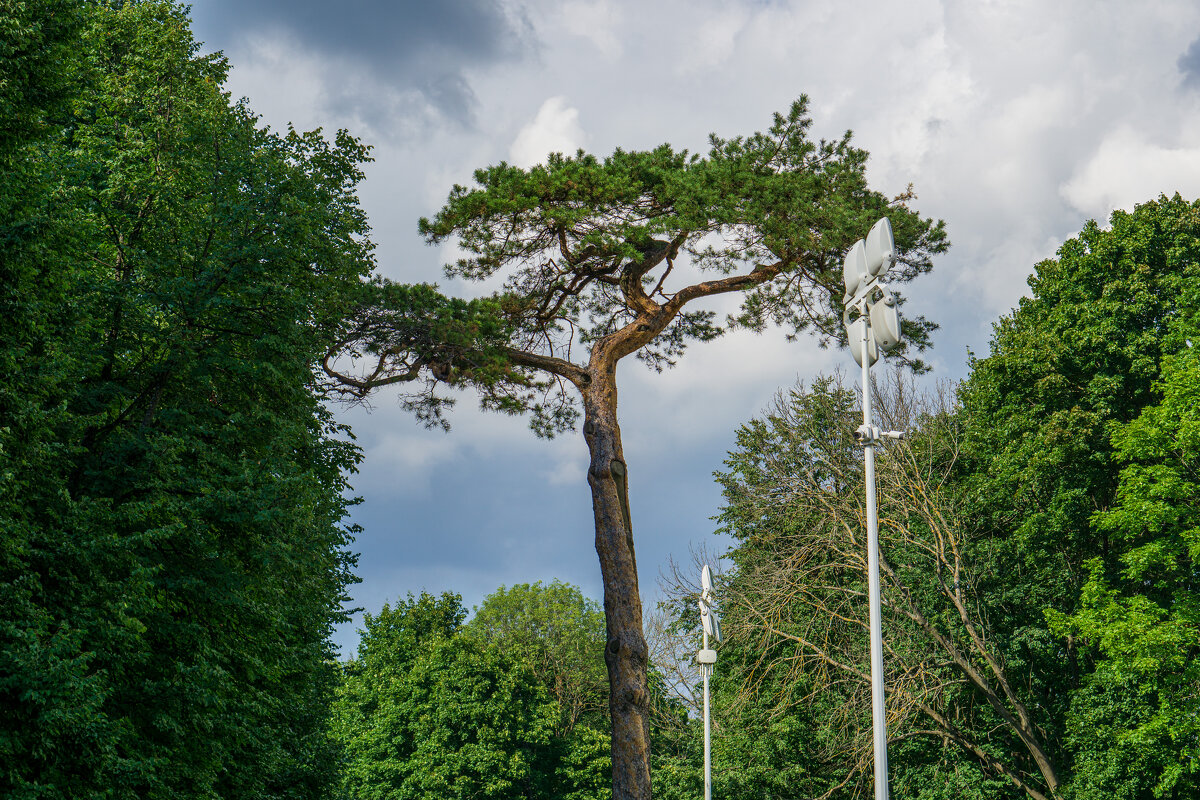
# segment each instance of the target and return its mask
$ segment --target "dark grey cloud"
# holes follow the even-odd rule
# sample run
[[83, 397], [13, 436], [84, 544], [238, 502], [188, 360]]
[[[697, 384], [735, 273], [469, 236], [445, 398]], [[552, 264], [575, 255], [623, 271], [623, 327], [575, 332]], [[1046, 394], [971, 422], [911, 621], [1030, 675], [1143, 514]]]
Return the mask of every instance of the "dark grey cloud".
[[1200, 88], [1200, 38], [1196, 38], [1178, 60], [1177, 65], [1183, 76], [1183, 84], [1191, 89]]
[[[223, 49], [236, 60], [240, 47], [255, 36], [283, 34], [301, 47], [347, 70], [354, 83], [325, 87], [333, 110], [354, 110], [369, 122], [385, 127], [388, 119], [400, 115], [432, 112], [464, 125], [470, 122], [474, 96], [465, 71], [522, 59], [535, 48], [532, 28], [517, 5], [507, 7], [493, 0], [208, 0], [200, 0], [191, 7], [197, 33], [209, 49]], [[331, 84], [342, 76], [330, 75]]]

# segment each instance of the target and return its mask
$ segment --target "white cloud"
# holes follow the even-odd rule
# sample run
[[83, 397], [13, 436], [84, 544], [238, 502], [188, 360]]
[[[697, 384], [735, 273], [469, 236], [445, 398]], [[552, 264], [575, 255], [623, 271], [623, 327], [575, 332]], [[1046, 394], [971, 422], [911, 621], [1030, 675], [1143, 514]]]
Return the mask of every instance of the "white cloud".
[[[608, 0], [572, 0], [561, 5], [560, 12], [565, 29], [571, 34], [588, 40], [604, 55], [610, 59], [614, 59], [622, 54], [623, 50], [622, 40], [616, 32], [624, 21], [624, 14], [617, 4]], [[639, 12], [635, 10], [635, 16], [640, 16]]]
[[1105, 138], [1090, 159], [1083, 163], [1062, 187], [1062, 195], [1074, 208], [1104, 224], [1114, 209], [1131, 210], [1135, 204], [1156, 198], [1160, 194], [1173, 195], [1176, 191], [1188, 198], [1200, 197], [1200, 145], [1171, 147], [1154, 143], [1128, 125], [1123, 125]]
[[571, 486], [576, 487], [585, 485], [587, 480], [586, 476], [589, 464], [589, 455], [585, 440], [579, 432], [574, 432], [560, 435], [546, 445], [546, 458], [549, 463], [547, 468], [541, 472], [541, 476], [549, 486], [556, 487]]
[[725, 437], [764, 408], [779, 387], [792, 385], [797, 378], [855, 365], [846, 351], [820, 349], [811, 338], [788, 342], [782, 332], [772, 331], [760, 335], [740, 329], [710, 343], [693, 343], [675, 367], [657, 375], [632, 357], [623, 362], [617, 375], [622, 387], [622, 427], [627, 451], [633, 459], [652, 456], [664, 446], [679, 447]]
[[567, 106], [564, 97], [556, 96], [548, 99], [543, 103], [534, 119], [520, 130], [510, 149], [510, 160], [515, 166], [528, 167], [544, 162], [550, 153], [559, 152], [570, 155], [582, 146], [585, 137], [579, 122], [579, 111], [575, 108]]
[[249, 96], [252, 100], [251, 106], [278, 130], [290, 121], [299, 130], [346, 128], [370, 142], [407, 141], [423, 138], [432, 130], [447, 124], [446, 111], [435, 104], [427, 93], [419, 88], [391, 83], [364, 64], [346, 58], [313, 52], [291, 33], [281, 30], [267, 30], [247, 35], [239, 40], [232, 54], [238, 66], [231, 73], [229, 87], [236, 96]]
[[701, 17], [692, 32], [693, 46], [684, 50], [676, 64], [676, 71], [680, 73], [696, 72], [716, 68], [727, 62], [733, 56], [738, 37], [750, 16], [749, 12], [744, 8], [736, 5], [731, 5], [726, 8], [718, 11], [712, 17]]
[[235, 97], [249, 97], [251, 108], [278, 130], [291, 121], [298, 129], [307, 130], [330, 124], [324, 113], [324, 80], [330, 69], [320, 58], [306, 54], [296, 39], [279, 32], [264, 31], [244, 38], [234, 55], [236, 59], [227, 87]]
[[379, 408], [369, 415], [355, 414], [354, 428], [364, 452], [364, 461], [371, 466], [354, 483], [357, 489], [372, 494], [377, 491], [410, 499], [428, 499], [434, 492], [434, 478], [438, 470], [462, 457], [466, 444], [462, 438], [419, 427], [411, 417], [392, 406], [389, 399], [387, 409]]

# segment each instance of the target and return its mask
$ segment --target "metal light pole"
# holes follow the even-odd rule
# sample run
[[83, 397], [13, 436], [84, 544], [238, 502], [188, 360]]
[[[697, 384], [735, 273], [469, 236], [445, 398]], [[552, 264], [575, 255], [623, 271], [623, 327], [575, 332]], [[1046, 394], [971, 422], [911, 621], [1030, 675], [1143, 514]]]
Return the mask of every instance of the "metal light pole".
[[[884, 217], [872, 228], [866, 240], [858, 240], [847, 254], [844, 265], [845, 299], [844, 320], [852, 353], [861, 367], [863, 423], [855, 432], [856, 441], [864, 448], [864, 459], [868, 548], [869, 624], [871, 665], [875, 800], [888, 800], [887, 736], [883, 668], [878, 531], [874, 454], [875, 446], [884, 438], [900, 439], [904, 434], [894, 431], [882, 432], [872, 421], [870, 367], [882, 351], [890, 350], [900, 342], [900, 323], [895, 298], [880, 280], [890, 266], [894, 255], [894, 245], [890, 222]], [[851, 310], [857, 310], [859, 316], [851, 323], [849, 316]]]
[[703, 683], [704, 764], [704, 800], [711, 800], [711, 738], [709, 681], [716, 659], [716, 651], [709, 648], [709, 639], [711, 635], [718, 643], [721, 639], [719, 621], [713, 606], [713, 593], [710, 567], [704, 564], [701, 573], [702, 590], [698, 604], [703, 628], [703, 646], [697, 656]]

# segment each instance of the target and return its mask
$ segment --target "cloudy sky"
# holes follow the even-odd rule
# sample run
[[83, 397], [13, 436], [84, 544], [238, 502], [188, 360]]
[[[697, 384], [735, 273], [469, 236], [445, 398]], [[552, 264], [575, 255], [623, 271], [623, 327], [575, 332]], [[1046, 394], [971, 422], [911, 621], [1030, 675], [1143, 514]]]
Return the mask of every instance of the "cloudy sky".
[[[415, 230], [418, 217], [435, 214], [454, 182], [468, 183], [474, 169], [500, 161], [531, 166], [551, 151], [643, 149], [665, 142], [703, 153], [709, 132], [730, 137], [763, 129], [802, 92], [810, 97], [816, 136], [835, 137], [849, 128], [871, 156], [869, 174], [876, 189], [894, 195], [913, 183], [920, 212], [946, 221], [953, 246], [929, 275], [909, 287], [910, 308], [942, 324], [931, 359], [935, 377], [962, 378], [968, 351], [986, 352], [992, 324], [1027, 292], [1026, 276], [1087, 221], [1164, 193], [1200, 197], [1200, 5], [1191, 0], [910, 0], [906, 2], [823, 0], [423, 0], [195, 0], [192, 9], [196, 37], [232, 60], [229, 87], [274, 127], [347, 128], [376, 148], [360, 196], [372, 222], [381, 272], [397, 280], [438, 281], [447, 293], [476, 294], [480, 289], [441, 277], [447, 253], [425, 246]], [[561, 578], [601, 597], [581, 435], [538, 441], [519, 420], [481, 414], [464, 394], [448, 434], [423, 430], [382, 393], [371, 411], [345, 411], [366, 454], [357, 489], [361, 584], [354, 588], [355, 603], [371, 611], [407, 592], [457, 590], [471, 606], [502, 584]], [[713, 482], [737, 426], [762, 410], [779, 387], [852, 363], [848, 355], [771, 333], [737, 335], [693, 348], [675, 370], [657, 376], [631, 360], [620, 369], [621, 411], [643, 595], [653, 601], [657, 577], [670, 557], [687, 561], [691, 547], [723, 548], [712, 532], [721, 497]], [[336, 636], [345, 654], [352, 652], [358, 634], [347, 624]]]

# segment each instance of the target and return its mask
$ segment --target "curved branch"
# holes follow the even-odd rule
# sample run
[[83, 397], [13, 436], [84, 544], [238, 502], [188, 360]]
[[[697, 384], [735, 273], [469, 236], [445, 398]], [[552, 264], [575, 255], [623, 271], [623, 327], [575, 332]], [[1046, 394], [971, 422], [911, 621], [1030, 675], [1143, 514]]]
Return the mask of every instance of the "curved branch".
[[924, 702], [917, 700], [915, 705], [940, 727], [945, 736], [969, 752], [994, 771], [1004, 776], [1034, 800], [1049, 800], [1049, 797], [1027, 782], [1016, 772], [1008, 767], [1004, 763], [987, 752], [978, 744], [964, 734], [946, 717]]
[[364, 398], [371, 390], [385, 386], [417, 380], [425, 363], [419, 362], [405, 371], [380, 377], [386, 371], [387, 365], [387, 354], [380, 355], [375, 368], [367, 377], [357, 378], [338, 371], [332, 366], [332, 362], [339, 354], [332, 349], [321, 360], [322, 371], [336, 382], [335, 390], [360, 399]]
[[769, 281], [781, 273], [788, 262], [780, 261], [773, 264], [759, 264], [749, 273], [711, 281], [706, 281], [683, 288], [674, 294], [669, 302], [662, 306], [663, 313], [677, 314], [688, 303], [699, 298], [745, 290]]
[[591, 376], [585, 368], [572, 362], [560, 358], [532, 353], [514, 348], [504, 347], [498, 349], [513, 363], [523, 367], [547, 372], [565, 379], [569, 381], [581, 390], [591, 382]]

